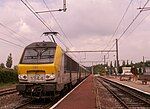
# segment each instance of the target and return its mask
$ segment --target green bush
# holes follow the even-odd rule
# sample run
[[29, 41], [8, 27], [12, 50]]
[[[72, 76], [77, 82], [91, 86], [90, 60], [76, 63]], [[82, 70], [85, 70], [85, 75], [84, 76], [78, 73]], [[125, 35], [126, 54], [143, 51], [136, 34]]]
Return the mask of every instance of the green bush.
[[0, 83], [14, 83], [18, 82], [18, 77], [17, 72], [13, 71], [15, 70], [9, 69], [0, 69]]

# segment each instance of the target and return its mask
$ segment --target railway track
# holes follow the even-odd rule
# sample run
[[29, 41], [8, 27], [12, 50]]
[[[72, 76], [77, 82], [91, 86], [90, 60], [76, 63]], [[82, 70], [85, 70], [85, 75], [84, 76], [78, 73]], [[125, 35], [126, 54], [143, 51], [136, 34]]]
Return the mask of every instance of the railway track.
[[22, 103], [19, 105], [13, 108], [14, 109], [48, 109], [54, 105], [56, 103], [68, 93], [72, 90], [70, 89], [66, 91], [62, 94], [64, 95], [55, 96], [57, 97], [53, 100], [49, 99], [45, 100], [44, 99], [34, 100], [27, 100], [23, 103]]
[[54, 103], [50, 102], [46, 101], [48, 102], [42, 101], [38, 100], [40, 101], [35, 100], [31, 100], [29, 101], [28, 101], [17, 106], [12, 109], [47, 109], [53, 105], [53, 104]]
[[57, 97], [53, 100], [48, 99], [44, 101], [43, 99], [35, 100], [29, 100], [31, 101], [27, 100], [19, 105], [12, 108], [15, 109], [48, 109], [55, 105], [56, 104], [60, 101], [62, 100], [60, 99], [62, 99], [69, 93], [73, 90], [74, 90], [75, 87], [76, 89], [77, 84], [70, 89], [64, 91], [63, 94], [62, 94], [58, 96], [55, 96]]
[[30, 101], [28, 101], [17, 106], [12, 109], [20, 109], [26, 106], [32, 102], [32, 100]]
[[150, 107], [150, 95], [148, 95], [138, 91], [125, 86], [117, 83], [115, 82], [113, 82], [104, 78], [100, 78], [102, 77], [96, 79], [100, 82], [101, 82], [102, 86], [103, 84], [105, 88], [107, 88], [110, 93], [113, 94], [113, 95], [120, 103], [124, 108], [129, 109], [149, 109]]
[[10, 94], [15, 93], [17, 92], [16, 88], [12, 88], [10, 89], [0, 90], [0, 96], [2, 96]]
[[56, 98], [52, 100], [50, 99], [44, 99], [46, 100], [42, 99], [36, 99], [30, 100], [32, 99], [27, 100], [23, 103], [22, 103], [19, 105], [13, 108], [14, 109], [48, 109], [54, 105], [56, 103], [63, 97], [68, 93], [68, 91], [64, 93], [64, 95], [57, 96]]

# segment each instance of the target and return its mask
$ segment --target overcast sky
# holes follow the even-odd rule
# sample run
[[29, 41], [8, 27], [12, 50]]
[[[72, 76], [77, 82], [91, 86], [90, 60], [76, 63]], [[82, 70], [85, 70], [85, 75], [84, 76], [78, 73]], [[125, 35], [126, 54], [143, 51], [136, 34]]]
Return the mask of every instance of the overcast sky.
[[[113, 35], [116, 28], [123, 15], [129, 4], [130, 0], [67, 0], [67, 12], [54, 12], [53, 14], [62, 28], [66, 35], [69, 39], [73, 46], [71, 46], [65, 38], [59, 27], [51, 15], [47, 13], [40, 14], [47, 23], [54, 31], [58, 31], [62, 36], [57, 36], [72, 50], [103, 50], [108, 44], [108, 50], [114, 45], [115, 39], [120, 37], [123, 32], [127, 27], [133, 20], [135, 16], [141, 11], [136, 8], [143, 7], [147, 0], [134, 0], [130, 6], [118, 30], [111, 41], [110, 40]], [[48, 38], [44, 37], [40, 37], [42, 33], [48, 30], [25, 6], [20, 0], [0, 0], [0, 14], [1, 12], [0, 22], [14, 31], [14, 33], [0, 25], [0, 37], [6, 40], [22, 46], [23, 47], [19, 47], [3, 41], [0, 38], [0, 63], [6, 63], [6, 60], [9, 53], [12, 53], [13, 61], [14, 65], [18, 64], [22, 53], [25, 46], [33, 42], [42, 41], [48, 41]], [[142, 61], [142, 56], [145, 56], [146, 61], [150, 59], [149, 53], [150, 55], [150, 27], [149, 29], [150, 21], [150, 16], [149, 18], [150, 11], [143, 11], [138, 18], [129, 29], [123, 36], [119, 41], [119, 60], [127, 60], [131, 61], [136, 62]], [[98, 53], [80, 53], [76, 54], [78, 61], [102, 61], [102, 59], [104, 54]], [[47, 9], [42, 0], [24, 0], [25, 2], [28, 1], [33, 8], [37, 11], [42, 11]], [[50, 9], [57, 9], [62, 8], [62, 0], [45, 0], [45, 1]], [[108, 61], [115, 61], [115, 53], [110, 53]], [[137, 27], [137, 25], [141, 22], [143, 18], [145, 18], [143, 22]], [[150, 7], [150, 3], [148, 3], [146, 7]], [[63, 46], [58, 40], [56, 41], [62, 46]], [[134, 33], [131, 31], [135, 29]]]

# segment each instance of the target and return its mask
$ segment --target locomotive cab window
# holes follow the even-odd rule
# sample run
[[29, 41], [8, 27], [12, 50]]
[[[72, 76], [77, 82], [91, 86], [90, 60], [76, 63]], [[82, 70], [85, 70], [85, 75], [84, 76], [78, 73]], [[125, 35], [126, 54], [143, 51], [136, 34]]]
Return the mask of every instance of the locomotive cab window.
[[26, 48], [23, 54], [21, 62], [23, 64], [33, 64], [31, 63], [35, 64], [34, 63], [40, 64], [49, 63], [53, 63], [54, 59], [55, 51], [56, 48]]

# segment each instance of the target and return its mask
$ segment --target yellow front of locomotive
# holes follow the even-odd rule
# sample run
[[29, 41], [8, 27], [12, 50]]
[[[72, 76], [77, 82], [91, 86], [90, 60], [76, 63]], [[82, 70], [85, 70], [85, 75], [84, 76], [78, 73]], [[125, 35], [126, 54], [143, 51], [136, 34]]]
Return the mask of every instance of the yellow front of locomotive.
[[51, 42], [47, 43], [30, 44], [33, 46], [30, 46], [25, 49], [19, 65], [18, 66], [18, 72], [19, 84], [17, 85], [17, 89], [23, 96], [28, 97], [46, 98], [51, 96], [52, 94], [49, 92], [53, 92], [57, 90], [57, 78], [60, 72], [61, 66], [62, 57], [63, 53], [61, 48], [56, 44]]
[[58, 69], [56, 69], [54, 64], [44, 64], [36, 65], [38, 64], [30, 65], [29, 65], [22, 64], [18, 65], [18, 74], [19, 82], [22, 83], [44, 83], [54, 80], [56, 78], [57, 70]]
[[51, 80], [54, 80], [57, 74], [60, 69], [61, 65], [62, 53], [61, 49], [58, 45], [56, 48], [56, 51], [54, 55], [54, 60], [51, 64], [47, 63], [43, 64], [45, 63], [39, 64], [36, 63], [32, 64], [19, 64], [18, 67], [18, 74], [19, 82], [37, 83], [38, 82], [47, 82]]

